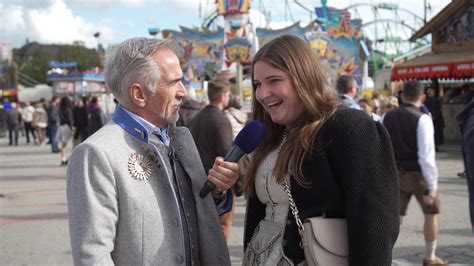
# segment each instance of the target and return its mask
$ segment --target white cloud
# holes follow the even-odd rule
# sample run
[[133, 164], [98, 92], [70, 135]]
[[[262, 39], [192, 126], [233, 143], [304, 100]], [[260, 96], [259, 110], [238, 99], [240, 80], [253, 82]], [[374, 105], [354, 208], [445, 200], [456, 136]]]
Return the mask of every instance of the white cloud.
[[[22, 8], [18, 6], [0, 4], [0, 10], [2, 15], [0, 15], [0, 32], [2, 35], [2, 37], [6, 37], [10, 31], [14, 32], [21, 31], [25, 29], [25, 22], [23, 18], [24, 16]], [[3, 36], [4, 33], [6, 36]]]
[[47, 8], [55, 2], [57, 0], [40, 0], [42, 1], [34, 0], [2, 0], [3, 3], [7, 3], [12, 5], [21, 6], [26, 9], [38, 9]]
[[[5, 4], [0, 4], [0, 30], [2, 33], [2, 41], [12, 43], [13, 47], [19, 47], [24, 44], [26, 37], [31, 41], [35, 41], [46, 44], [70, 44], [76, 41], [83, 41], [87, 47], [97, 47], [97, 41], [93, 35], [95, 32], [100, 31], [104, 37], [114, 35], [115, 30], [106, 26], [98, 26], [86, 21], [82, 18], [74, 15], [71, 9], [67, 6], [63, 0], [52, 0], [50, 4], [39, 8], [33, 5], [18, 5], [14, 3]], [[36, 2], [34, 1], [25, 1], [25, 3]], [[112, 41], [105, 37], [104, 40]]]
[[249, 18], [251, 23], [252, 21], [254, 29], [255, 28], [265, 28], [267, 23], [267, 21], [264, 14], [260, 11], [255, 9], [251, 9], [249, 13]]
[[[206, 5], [206, 1], [197, 0], [65, 0], [66, 4], [74, 8], [79, 8], [83, 10], [94, 11], [102, 10], [113, 7], [118, 6], [130, 7], [145, 6], [159, 6], [174, 11], [181, 10], [179, 11], [187, 10], [191, 10], [198, 11], [199, 2], [203, 2], [202, 3], [204, 7]], [[207, 2], [213, 2], [214, 1], [208, 1]]]
[[152, 3], [161, 2], [160, 5], [169, 9], [176, 12], [179, 10], [180, 11], [195, 11], [197, 14], [199, 11], [199, 5], [201, 1], [201, 8], [203, 12], [209, 10], [209, 8], [215, 9], [215, 6], [214, 1], [210, 1], [194, 0], [183, 0], [171, 1], [167, 0], [163, 1], [157, 0], [151, 0]]
[[[101, 32], [100, 40], [105, 46], [136, 35], [146, 36], [147, 27], [169, 28], [170, 23], [187, 27], [201, 24], [195, 20], [201, 9], [201, 19], [214, 11], [216, 7], [214, 0], [40, 0], [0, 0], [0, 41], [12, 43], [13, 47], [19, 47], [24, 44], [25, 38], [43, 43], [71, 43], [77, 40], [84, 41], [88, 47], [95, 47], [98, 41], [92, 36], [97, 31]], [[296, 21], [300, 21], [303, 28], [310, 20], [309, 12], [288, 0], [289, 8], [285, 7], [284, 1], [278, 0], [265, 0], [259, 1], [253, 0], [251, 6], [251, 12], [250, 16], [255, 28], [265, 26], [267, 22], [261, 8], [260, 3], [264, 6], [266, 11], [271, 13], [269, 24], [271, 28], [282, 28], [291, 25]], [[112, 8], [122, 11], [127, 7], [130, 13], [138, 12], [139, 7], [145, 7], [151, 10], [156, 10], [156, 15], [148, 15], [142, 21], [134, 20], [124, 15], [117, 17], [107, 13], [107, 17], [103, 17], [103, 11]], [[423, 1], [397, 0], [398, 6], [407, 8], [418, 14], [423, 14]], [[191, 21], [191, 16], [174, 21], [166, 20], [166, 26], [162, 24], [162, 15], [174, 14], [179, 11], [188, 14], [196, 14]], [[450, 0], [430, 0], [432, 9], [428, 14], [429, 19], [442, 9]], [[341, 8], [353, 3], [370, 2], [367, 0], [331, 0], [328, 5]], [[321, 1], [307, 0], [298, 1], [312, 11]], [[364, 18], [364, 22], [369, 21], [373, 15], [370, 9], [360, 9], [360, 16]], [[85, 17], [78, 16], [78, 14], [87, 14], [87, 18], [100, 18], [92, 21], [87, 21]], [[224, 23], [220, 16], [215, 22], [220, 25]], [[75, 13], [81, 9], [82, 13]], [[293, 21], [289, 18], [291, 13]], [[374, 1], [374, 3], [383, 1]]]
[[26, 15], [24, 10], [21, 6], [9, 4], [0, 4], [0, 38], [2, 42], [12, 43], [14, 47], [17, 42], [23, 42], [32, 34], [26, 34], [28, 27], [25, 16]]
[[134, 7], [143, 4], [147, 2], [147, 0], [64, 0], [65, 3], [72, 8], [76, 8], [88, 11], [98, 11], [103, 10], [117, 6]]

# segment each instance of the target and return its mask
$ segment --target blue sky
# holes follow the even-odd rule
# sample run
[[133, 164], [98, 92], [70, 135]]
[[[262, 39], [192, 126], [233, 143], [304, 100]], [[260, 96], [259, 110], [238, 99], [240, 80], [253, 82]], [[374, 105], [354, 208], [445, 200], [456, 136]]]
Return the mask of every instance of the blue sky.
[[[96, 47], [98, 40], [105, 46], [122, 41], [128, 38], [140, 36], [149, 36], [147, 28], [156, 27], [163, 29], [179, 29], [180, 25], [191, 28], [200, 26], [202, 22], [202, 17], [215, 10], [215, 0], [68, 0], [0, 0], [0, 42], [11, 43], [14, 48], [22, 47], [26, 40], [49, 44], [68, 44], [78, 40], [84, 42], [87, 47]], [[284, 0], [252, 0], [251, 5], [252, 10], [251, 17], [256, 27], [265, 26], [265, 19], [262, 13], [264, 5], [266, 11], [271, 13], [270, 27], [279, 28], [294, 23], [289, 19], [290, 15], [287, 11], [285, 17], [285, 10], [290, 11], [294, 21], [301, 21], [302, 27], [310, 21], [308, 12], [295, 4], [293, 0], [288, 0], [290, 8], [286, 9]], [[340, 8], [357, 3], [369, 3], [376, 4], [382, 2], [396, 3], [400, 6], [423, 16], [423, 0], [387, 0], [383, 1], [371, 0], [328, 0], [328, 5]], [[428, 18], [432, 17], [451, 1], [448, 0], [428, 0], [432, 9], [428, 13]], [[297, 1], [311, 9], [322, 4], [317, 0], [302, 0]], [[367, 22], [373, 15], [369, 8], [363, 8], [358, 11]], [[101, 32], [99, 40], [93, 37], [94, 32]], [[399, 17], [407, 16], [407, 22], [411, 17], [399, 11]], [[218, 19], [216, 23], [222, 23], [222, 19]]]

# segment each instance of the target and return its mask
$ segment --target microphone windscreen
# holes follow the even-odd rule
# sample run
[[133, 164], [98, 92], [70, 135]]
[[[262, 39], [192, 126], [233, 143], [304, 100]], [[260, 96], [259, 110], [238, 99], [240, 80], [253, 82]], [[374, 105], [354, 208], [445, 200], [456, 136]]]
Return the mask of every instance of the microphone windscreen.
[[263, 139], [266, 133], [266, 129], [260, 122], [256, 120], [252, 120], [244, 126], [244, 127], [237, 135], [234, 141], [234, 145], [235, 145], [241, 149], [247, 154], [251, 153], [260, 143]]

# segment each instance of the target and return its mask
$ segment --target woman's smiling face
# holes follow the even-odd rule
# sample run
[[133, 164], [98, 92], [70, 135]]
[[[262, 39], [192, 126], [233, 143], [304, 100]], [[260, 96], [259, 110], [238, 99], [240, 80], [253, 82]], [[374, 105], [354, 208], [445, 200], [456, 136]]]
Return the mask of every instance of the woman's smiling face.
[[297, 120], [301, 118], [304, 112], [304, 107], [302, 102], [299, 98], [290, 75], [279, 69], [264, 61], [259, 61], [254, 64], [253, 82], [255, 90], [255, 96], [257, 100], [269, 114], [273, 122], [282, 125], [289, 127], [293, 126]]

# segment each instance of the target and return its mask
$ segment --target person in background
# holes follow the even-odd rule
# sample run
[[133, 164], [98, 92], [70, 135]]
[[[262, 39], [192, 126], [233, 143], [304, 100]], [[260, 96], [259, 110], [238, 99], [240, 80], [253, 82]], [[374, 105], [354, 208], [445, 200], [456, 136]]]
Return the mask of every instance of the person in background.
[[[240, 103], [240, 96], [232, 95], [229, 102], [228, 106], [224, 109], [224, 113], [231, 123], [233, 135], [233, 140], [242, 129], [248, 121], [248, 113], [242, 111], [242, 106]], [[246, 154], [239, 160], [240, 169], [239, 178], [237, 182], [234, 187], [234, 191], [237, 198], [243, 194], [243, 177], [248, 169], [250, 162], [250, 156]]]
[[403, 103], [402, 95], [403, 93], [403, 89], [401, 89], [396, 92], [396, 96], [395, 97], [397, 98], [399, 106]]
[[101, 128], [106, 122], [106, 118], [105, 114], [102, 110], [102, 98], [99, 96], [95, 96], [93, 97], [92, 97], [90, 102], [87, 106], [88, 124], [87, 128], [89, 136], [93, 134]]
[[181, 126], [188, 127], [191, 121], [198, 112], [202, 109], [200, 104], [196, 99], [196, 93], [193, 87], [188, 86], [187, 88], [186, 86], [187, 95], [183, 103], [180, 108], [179, 113], [179, 118], [177, 122], [176, 123], [177, 126]]
[[22, 120], [24, 124], [26, 139], [26, 143], [29, 144], [30, 142], [30, 132], [33, 139], [35, 145], [38, 143], [37, 138], [35, 132], [35, 125], [33, 125], [33, 116], [35, 111], [35, 107], [31, 106], [30, 102], [25, 102], [25, 104], [22, 113]]
[[6, 119], [7, 125], [9, 132], [9, 146], [13, 145], [18, 146], [19, 131], [21, 120], [21, 115], [18, 109], [18, 104], [14, 102], [12, 102], [10, 106], [11, 108], [7, 113], [7, 117]]
[[435, 92], [432, 88], [428, 88], [426, 92], [426, 98], [424, 104], [428, 109], [433, 121], [434, 127], [434, 131], [435, 143], [436, 151], [438, 151], [438, 146], [444, 144], [444, 137], [443, 130], [445, 126], [441, 102], [438, 97], [435, 96]]
[[435, 155], [434, 132], [433, 122], [430, 116], [421, 112], [420, 110], [424, 97], [423, 89], [420, 83], [415, 80], [405, 82], [402, 96], [403, 100], [403, 104], [396, 110], [386, 113], [382, 121], [383, 125], [387, 128], [393, 144], [399, 172], [400, 184], [400, 221], [402, 222], [406, 212], [411, 196], [414, 195], [419, 203], [424, 214], [425, 257], [423, 261], [423, 265], [447, 265], [447, 261], [437, 256], [436, 253], [438, 230], [439, 199], [438, 194], [438, 170], [436, 164]]
[[[471, 224], [473, 233], [474, 233], [474, 100], [472, 100], [454, 117], [459, 124], [462, 135], [462, 148], [464, 165], [465, 169], [464, 173], [462, 173], [467, 180], [468, 189], [469, 197], [469, 207]], [[458, 176], [460, 175], [458, 172]]]
[[387, 98], [383, 99], [382, 100], [380, 110], [380, 114], [381, 120], [387, 112], [394, 110], [399, 107], [399, 105], [398, 98], [395, 96], [388, 96]]
[[89, 96], [83, 96], [81, 99], [74, 108], [73, 111], [73, 117], [75, 130], [74, 133], [74, 146], [76, 146], [80, 143], [84, 141], [88, 136], [88, 118], [87, 111], [86, 109], [89, 102]]
[[56, 137], [58, 129], [59, 119], [59, 101], [60, 101], [59, 97], [55, 96], [53, 96], [50, 103], [46, 109], [48, 116], [48, 124], [49, 140], [51, 147], [52, 152], [55, 153], [59, 153], [59, 149]]
[[[207, 177], [192, 137], [187, 127], [174, 127], [179, 115], [178, 110], [186, 94], [182, 81], [183, 75], [178, 58], [173, 50], [175, 46], [170, 40], [132, 38], [109, 48], [106, 53], [105, 64], [105, 82], [119, 103], [112, 120], [74, 149], [67, 170], [67, 190], [69, 226], [73, 261], [75, 265], [230, 265], [229, 253], [219, 224], [218, 215], [228, 212], [232, 206], [232, 193], [228, 190], [235, 182], [238, 176], [239, 167], [237, 163], [226, 162], [220, 157], [216, 158]], [[216, 185], [213, 194], [200, 199], [198, 193], [207, 179]]]
[[376, 93], [374, 92], [371, 99], [373, 103], [374, 108], [373, 109], [373, 113], [374, 113], [380, 116], [380, 110], [382, 99], [383, 95], [382, 97], [379, 93]]
[[224, 112], [226, 116], [229, 120], [231, 124], [233, 133], [233, 138], [237, 137], [236, 136], [245, 125], [248, 121], [248, 115], [246, 112], [242, 111], [242, 106], [240, 102], [240, 97], [235, 95], [231, 95], [230, 98], [229, 103], [225, 109], [224, 108]]
[[359, 105], [355, 100], [355, 99], [357, 95], [357, 84], [356, 80], [353, 76], [349, 75], [343, 75], [338, 78], [337, 83], [337, 89], [339, 93], [339, 99], [341, 100], [342, 104], [349, 108], [357, 109], [361, 110]]
[[456, 104], [466, 104], [470, 102], [472, 98], [472, 94], [469, 86], [466, 82], [466, 84], [464, 84], [458, 89], [460, 92], [459, 94], [455, 96], [448, 100], [449, 103]]
[[4, 110], [9, 111], [13, 108], [11, 108], [11, 103], [7, 100], [9, 99], [5, 99], [4, 98], [3, 103]]
[[5, 110], [4, 105], [3, 103], [0, 103], [0, 138], [4, 138], [6, 136], [7, 122], [6, 124], [7, 116], [7, 110]]
[[61, 98], [59, 105], [59, 110], [58, 114], [59, 120], [59, 125], [56, 136], [56, 141], [59, 146], [59, 151], [61, 159], [61, 165], [63, 166], [67, 164], [68, 162], [66, 155], [66, 150], [68, 143], [73, 137], [73, 124], [72, 103], [68, 97], [66, 96]]
[[380, 120], [380, 116], [375, 113], [374, 112], [374, 105], [371, 99], [367, 98], [363, 98], [359, 100], [359, 105], [361, 110], [367, 114], [375, 121], [379, 121]]
[[[224, 113], [224, 109], [228, 106], [230, 97], [230, 85], [228, 84], [213, 82], [209, 82], [207, 92], [209, 100], [209, 104], [202, 109], [192, 120], [188, 126], [200, 155], [204, 169], [211, 169], [214, 163], [214, 159], [218, 156], [225, 157], [231, 149], [233, 137], [231, 123]], [[230, 212], [225, 214], [220, 217], [220, 222], [226, 241], [230, 236], [233, 219], [235, 212], [235, 207]]]
[[25, 127], [23, 117], [25, 103], [24, 102], [20, 102], [17, 104], [17, 108], [19, 112], [21, 117], [19, 129], [20, 136], [23, 137], [25, 136]]
[[[421, 112], [424, 114], [426, 114], [431, 117], [431, 114], [428, 108], [422, 103], [419, 108], [420, 109], [420, 113]], [[424, 103], [424, 100], [423, 101]]]
[[263, 141], [251, 155], [251, 164], [244, 180], [245, 189], [248, 196], [244, 231], [245, 265], [255, 263], [245, 260], [258, 255], [259, 249], [269, 244], [268, 239], [274, 237], [270, 257], [274, 258], [271, 265], [305, 265], [305, 259], [297, 224], [289, 207], [289, 200], [284, 188], [286, 181], [296, 204], [302, 221], [310, 217], [345, 218], [347, 222], [348, 255], [349, 265], [391, 265], [392, 251], [399, 232], [398, 197], [399, 192], [396, 167], [389, 135], [381, 124], [374, 121], [363, 112], [342, 106], [334, 89], [327, 82], [326, 73], [317, 56], [307, 42], [294, 35], [283, 35], [272, 40], [261, 47], [254, 57], [252, 64], [252, 81], [253, 87], [252, 118], [263, 123], [267, 131]]
[[38, 135], [39, 144], [42, 146], [45, 144], [46, 140], [45, 138], [46, 130], [48, 123], [48, 117], [46, 111], [43, 106], [43, 102], [39, 102], [35, 104], [35, 111], [33, 115], [33, 124], [35, 125]]
[[219, 156], [224, 157], [231, 149], [233, 137], [232, 131], [232, 127], [229, 120], [225, 115], [223, 110], [226, 108], [229, 103], [230, 95], [230, 85], [219, 82], [209, 82], [207, 92], [209, 100], [209, 104], [206, 106], [193, 118], [188, 127], [192, 135], [195, 142], [203, 163], [204, 169], [211, 169], [214, 162], [214, 157]]

